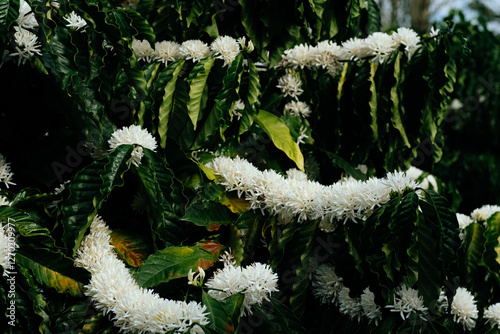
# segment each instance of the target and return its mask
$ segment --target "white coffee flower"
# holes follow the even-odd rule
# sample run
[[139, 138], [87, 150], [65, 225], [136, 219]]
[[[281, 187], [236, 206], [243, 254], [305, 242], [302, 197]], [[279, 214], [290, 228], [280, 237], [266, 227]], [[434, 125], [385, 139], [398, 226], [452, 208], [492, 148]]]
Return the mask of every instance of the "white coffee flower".
[[368, 287], [364, 291], [360, 298], [360, 303], [363, 311], [363, 315], [369, 319], [369, 323], [375, 322], [376, 327], [382, 318], [382, 314], [381, 307], [375, 303], [375, 296]]
[[237, 293], [244, 293], [245, 297], [242, 309], [242, 315], [253, 313], [251, 305], [261, 305], [264, 300], [269, 300], [269, 295], [273, 292], [278, 291], [277, 286], [278, 277], [267, 264], [258, 263], [254, 263], [244, 268], [235, 265], [233, 261], [226, 255], [224, 262], [224, 268], [217, 271], [212, 278], [208, 279], [204, 285], [211, 289], [208, 293], [214, 298], [218, 300], [222, 300], [227, 297]]
[[300, 79], [295, 75], [291, 73], [288, 73], [278, 79], [278, 83], [277, 88], [279, 88], [284, 96], [284, 97], [289, 96], [296, 99], [304, 92], [301, 87], [302, 83]]
[[41, 46], [36, 35], [30, 31], [17, 26], [13, 28], [15, 29], [14, 37], [16, 45], [15, 48], [16, 52], [10, 54], [10, 56], [19, 56], [18, 65], [23, 64], [28, 60], [35, 56], [35, 54], [41, 55]]
[[439, 35], [439, 33], [440, 29], [436, 29], [433, 25], [430, 29], [430, 30], [429, 34], [431, 38], [433, 38]]
[[314, 60], [314, 54], [310, 52], [310, 46], [306, 44], [295, 45], [292, 49], [285, 50], [284, 54], [284, 58], [283, 62], [289, 66], [296, 68], [300, 67], [301, 69], [311, 66]]
[[344, 60], [352, 60], [356, 61], [364, 59], [370, 55], [370, 49], [367, 44], [365, 39], [361, 39], [356, 37], [354, 37], [342, 43]]
[[75, 265], [83, 267], [89, 271], [92, 276], [89, 284], [85, 286], [85, 294], [93, 301], [95, 308], [105, 314], [112, 313], [112, 320], [115, 326], [125, 333], [164, 333], [172, 331], [176, 333], [188, 333], [193, 324], [205, 325], [209, 323], [207, 316], [206, 307], [193, 301], [188, 303], [184, 302], [164, 299], [152, 290], [141, 288], [135, 281], [123, 262], [119, 260], [110, 242], [111, 231], [100, 217], [96, 217], [91, 224], [90, 232], [83, 240], [76, 254]]
[[489, 323], [493, 326], [497, 326], [498, 329], [500, 329], [500, 303], [496, 303], [489, 306], [488, 308], [484, 313], [484, 318], [488, 320], [486, 321]]
[[240, 52], [240, 45], [237, 40], [229, 36], [219, 36], [214, 40], [210, 46], [210, 48], [215, 57], [216, 55], [218, 59], [223, 59], [224, 63], [223, 67], [231, 65], [231, 64]]
[[311, 112], [310, 106], [306, 103], [301, 101], [289, 101], [285, 106], [285, 114], [296, 116], [300, 116], [305, 118], [310, 116]]
[[6, 187], [9, 188], [9, 185], [14, 185], [16, 184], [12, 182], [13, 172], [12, 172], [10, 167], [10, 163], [7, 162], [4, 156], [0, 154], [0, 182], [3, 182]]
[[108, 142], [111, 151], [117, 147], [121, 145], [135, 145], [131, 155], [131, 161], [135, 166], [139, 165], [143, 155], [143, 147], [148, 149], [152, 151], [155, 151], [157, 147], [156, 141], [152, 135], [146, 130], [137, 125], [132, 125], [115, 131], [111, 136]]
[[81, 32], [84, 32], [87, 26], [87, 22], [74, 11], [72, 11], [69, 15], [68, 17], [62, 17], [69, 23], [65, 25], [69, 28], [73, 28], [76, 32], [77, 31], [81, 30]]
[[451, 312], [454, 316], [454, 321], [463, 325], [464, 329], [471, 330], [475, 327], [475, 322], [478, 317], [478, 310], [473, 296], [466, 288], [459, 287], [456, 292], [451, 305]]
[[243, 37], [238, 38], [238, 42], [240, 45], [241, 49], [249, 53], [253, 52], [254, 50], [254, 45], [252, 41], [250, 39], [247, 44], [246, 41], [246, 37], [243, 36]]
[[393, 51], [397, 49], [397, 43], [388, 35], [384, 33], [380, 32], [375, 32], [367, 37], [365, 40], [366, 46], [369, 50], [369, 55], [373, 56], [372, 61], [381, 64], [388, 58]]
[[237, 117], [238, 120], [240, 120], [243, 115], [241, 112], [242, 111], [245, 109], [245, 105], [243, 101], [241, 100], [239, 100], [235, 102], [232, 109], [232, 113], [233, 117]]
[[420, 41], [420, 37], [414, 30], [407, 28], [402, 27], [397, 29], [397, 31], [391, 35], [392, 39], [396, 42], [398, 46], [401, 44], [405, 46], [405, 51], [407, 55], [408, 59], [411, 59], [412, 55], [419, 49], [421, 45], [419, 45]]
[[26, 29], [33, 29], [39, 26], [38, 21], [37, 23], [36, 18], [30, 6], [25, 0], [21, 0], [20, 2], [19, 15], [17, 19], [16, 18], [16, 22], [21, 28]]
[[354, 298], [349, 295], [350, 289], [344, 286], [343, 286], [340, 291], [338, 295], [339, 307], [340, 313], [347, 315], [352, 319], [356, 319], [359, 321], [361, 320], [361, 316], [363, 311], [360, 299], [358, 298]]
[[153, 49], [150, 44], [149, 41], [145, 40], [138, 40], [134, 39], [132, 43], [132, 49], [134, 53], [138, 60], [146, 61], [147, 62], [151, 62], [153, 55], [154, 50]]
[[471, 214], [471, 218], [476, 222], [485, 222], [495, 213], [499, 211], [500, 211], [500, 206], [494, 205], [485, 205], [481, 207], [474, 210]]
[[179, 51], [182, 59], [191, 60], [194, 62], [198, 62], [202, 59], [208, 57], [211, 53], [209, 48], [206, 43], [204, 43], [200, 40], [187, 40], [181, 44]]
[[399, 312], [403, 320], [407, 319], [412, 313], [417, 313], [422, 319], [426, 319], [422, 316], [428, 313], [428, 309], [424, 306], [424, 302], [423, 297], [418, 295], [418, 290], [413, 289], [404, 285], [396, 288], [394, 298], [394, 304], [385, 306], [391, 309], [390, 312]]
[[170, 62], [174, 62], [180, 58], [180, 44], [172, 41], [163, 41], [155, 43], [155, 48], [151, 55], [152, 59], [156, 61], [162, 61], [166, 66]]

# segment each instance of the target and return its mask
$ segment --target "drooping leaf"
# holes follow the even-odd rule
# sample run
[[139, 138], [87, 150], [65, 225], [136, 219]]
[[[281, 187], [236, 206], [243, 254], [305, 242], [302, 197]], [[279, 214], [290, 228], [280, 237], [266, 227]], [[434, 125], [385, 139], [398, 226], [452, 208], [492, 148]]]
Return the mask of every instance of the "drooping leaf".
[[216, 57], [209, 57], [204, 59], [197, 63], [193, 69], [190, 73], [188, 78], [189, 88], [190, 86], [189, 95], [189, 101], [187, 106], [189, 118], [190, 118], [195, 131], [197, 126], [199, 116], [201, 111], [201, 103], [209, 73], [215, 61]]
[[288, 128], [282, 120], [276, 116], [264, 110], [260, 110], [255, 120], [258, 124], [270, 138], [276, 147], [284, 152], [296, 164], [298, 169], [304, 172], [304, 158], [298, 144], [293, 139]]
[[393, 126], [399, 131], [405, 145], [410, 148], [411, 146], [408, 140], [407, 134], [403, 124], [401, 112], [402, 105], [400, 103], [400, 87], [405, 72], [401, 70], [401, 58], [403, 54], [402, 52], [398, 52], [394, 66], [394, 77], [396, 80], [394, 85], [391, 89], [391, 94], [392, 106], [391, 110], [392, 114], [391, 119]]
[[167, 282], [173, 279], [187, 276], [190, 270], [197, 271], [197, 265], [201, 259], [212, 261], [216, 261], [218, 259], [211, 253], [203, 250], [199, 247], [182, 247], [172, 246], [161, 250], [149, 256], [142, 264], [134, 275], [136, 280], [139, 285], [145, 288], [157, 285], [161, 283]]
[[68, 293], [74, 296], [83, 296], [83, 285], [89, 280], [90, 276], [84, 269], [74, 267], [73, 262], [69, 259], [64, 257], [61, 253], [57, 253], [44, 249], [34, 249], [27, 247], [22, 247], [17, 250], [16, 260], [20, 265], [27, 269], [32, 270], [35, 278], [39, 283], [54, 289], [60, 293]]
[[221, 301], [218, 300], [210, 296], [207, 292], [203, 291], [202, 300], [203, 304], [206, 306], [208, 313], [207, 317], [208, 317], [210, 324], [207, 326], [212, 329], [217, 333], [226, 334], [230, 334], [235, 332], [235, 328], [231, 320], [231, 316], [227, 313]]

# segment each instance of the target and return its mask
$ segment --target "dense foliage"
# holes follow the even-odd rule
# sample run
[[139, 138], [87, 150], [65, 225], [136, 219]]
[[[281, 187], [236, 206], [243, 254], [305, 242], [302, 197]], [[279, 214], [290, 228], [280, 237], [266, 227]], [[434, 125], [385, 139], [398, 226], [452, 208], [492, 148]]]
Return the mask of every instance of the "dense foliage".
[[[491, 207], [457, 218], [461, 187], [476, 194], [464, 181], [483, 161], [492, 171], [490, 179], [498, 184], [496, 116], [498, 85], [478, 87], [489, 70], [498, 73], [498, 48], [487, 47], [496, 38], [486, 30], [452, 17], [436, 25], [436, 29], [415, 38], [415, 49], [409, 50], [404, 29], [380, 33], [380, 15], [375, 1], [151, 1], [38, 1], [0, 0], [2, 91], [7, 101], [0, 112], [0, 233], [0, 258], [4, 279], [0, 280], [0, 312], [6, 316], [11, 333], [116, 333], [121, 329], [128, 332], [259, 333], [408, 332], [429, 330], [441, 333], [497, 331], [500, 315], [493, 307], [500, 297], [499, 214]], [[388, 51], [371, 53], [339, 55], [353, 39], [380, 39], [391, 45]], [[478, 108], [452, 125], [452, 100], [474, 95], [479, 99]], [[163, 41], [177, 42], [187, 53], [166, 60], [158, 53]], [[238, 52], [226, 59], [216, 44], [221, 36], [230, 36]], [[401, 172], [413, 165], [440, 176], [437, 181], [425, 172], [412, 179]], [[462, 205], [466, 212], [500, 200], [493, 188], [489, 201]], [[329, 50], [327, 63], [321, 63], [321, 45]], [[187, 48], [192, 39], [211, 46]], [[488, 63], [475, 53], [490, 55]]]

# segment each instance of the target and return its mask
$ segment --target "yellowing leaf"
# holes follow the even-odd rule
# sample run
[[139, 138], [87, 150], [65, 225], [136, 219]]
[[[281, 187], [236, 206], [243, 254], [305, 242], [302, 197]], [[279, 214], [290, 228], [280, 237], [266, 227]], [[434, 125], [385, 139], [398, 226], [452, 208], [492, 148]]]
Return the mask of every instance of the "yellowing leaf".
[[247, 211], [250, 205], [250, 203], [244, 199], [228, 194], [230, 195], [225, 195], [221, 198], [220, 203], [226, 206], [234, 213], [242, 214], [243, 212]]
[[118, 254], [131, 266], [135, 267], [139, 267], [145, 259], [149, 252], [147, 251], [148, 247], [146, 243], [142, 240], [136, 236], [121, 230], [113, 230], [110, 236], [111, 238], [111, 242]]

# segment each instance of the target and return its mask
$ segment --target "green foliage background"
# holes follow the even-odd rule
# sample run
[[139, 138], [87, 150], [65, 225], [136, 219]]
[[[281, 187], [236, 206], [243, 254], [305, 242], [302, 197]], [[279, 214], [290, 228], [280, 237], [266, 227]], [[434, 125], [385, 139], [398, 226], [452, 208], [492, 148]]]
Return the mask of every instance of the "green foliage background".
[[[5, 106], [0, 110], [0, 151], [12, 165], [17, 185], [1, 192], [13, 202], [11, 207], [0, 206], [0, 220], [15, 222], [18, 238], [16, 289], [17, 327], [11, 331], [51, 333], [117, 333], [108, 317], [95, 311], [83, 292], [90, 273], [73, 266], [74, 254], [96, 214], [102, 215], [113, 231], [112, 242], [140, 285], [152, 288], [165, 298], [202, 301], [211, 312], [208, 332], [221, 333], [228, 329], [280, 333], [344, 331], [383, 333], [432, 330], [443, 334], [462, 331], [449, 314], [435, 313], [423, 324], [416, 316], [403, 322], [399, 315], [386, 311], [379, 327], [351, 320], [332, 307], [320, 305], [311, 292], [311, 273], [321, 263], [334, 264], [355, 296], [368, 285], [381, 304], [393, 303], [394, 289], [402, 283], [418, 288], [427, 306], [437, 299], [444, 284], [450, 297], [458, 286], [468, 285], [478, 296], [482, 308], [499, 299], [498, 213], [489, 219], [486, 227], [476, 223], [468, 226], [466, 243], [460, 243], [454, 209], [469, 211], [485, 203], [499, 203], [497, 167], [499, 138], [496, 131], [499, 85], [481, 86], [486, 73], [498, 74], [499, 54], [497, 36], [454, 15], [439, 24], [440, 34], [434, 38], [424, 35], [421, 48], [409, 61], [400, 49], [379, 67], [369, 62], [347, 62], [337, 77], [320, 70], [297, 69], [305, 91], [301, 99], [314, 107], [310, 119], [283, 115], [285, 100], [275, 85], [285, 70], [277, 66], [285, 50], [304, 42], [312, 45], [326, 39], [340, 43], [353, 36], [364, 37], [380, 29], [380, 14], [374, 1], [140, 1], [136, 9], [123, 9], [116, 1], [60, 1], [59, 9], [50, 3], [36, 0], [29, 2], [40, 24], [38, 33], [43, 55], [20, 67], [7, 56], [12, 50], [12, 31], [20, 3], [16, 0], [0, 0], [2, 94]], [[415, 164], [441, 178], [440, 195], [430, 190], [421, 197], [409, 190], [377, 209], [365, 222], [341, 226], [331, 235], [318, 230], [318, 220], [280, 226], [274, 218], [247, 209], [248, 204], [213, 181], [211, 173], [201, 166], [216, 154], [245, 157], [260, 168], [272, 168], [282, 173], [293, 166], [304, 170], [304, 161], [313, 156], [320, 166], [317, 181], [328, 185], [347, 175], [363, 179]], [[231, 249], [238, 264], [268, 262], [279, 275], [280, 293], [254, 310], [261, 321], [256, 325], [239, 316], [243, 296], [237, 295], [220, 302], [186, 284], [188, 271], [196, 268], [199, 260], [208, 260], [207, 275], [217, 269], [216, 259], [224, 249]], [[255, 52], [242, 52], [228, 68], [211, 56], [195, 64], [184, 59], [166, 65], [138, 61], [130, 45], [135, 38], [154, 41], [199, 39], [208, 43], [218, 36], [248, 37], [256, 46]], [[129, 164], [132, 147], [124, 144], [109, 154], [107, 141], [114, 129], [136, 123], [149, 130], [160, 144], [156, 153], [146, 149], [140, 167]], [[451, 100], [486, 94], [487, 98], [474, 109], [457, 115], [448, 110]], [[63, 16], [74, 10], [89, 23], [84, 34], [67, 28]], [[232, 104], [240, 98], [246, 105], [241, 121], [231, 117]], [[6, 314], [8, 283], [0, 280], [1, 312]], [[144, 212], [133, 211], [130, 204], [137, 193], [146, 201]], [[308, 140], [302, 145], [295, 144], [303, 126], [307, 127]], [[69, 181], [63, 194], [55, 195], [52, 190], [63, 181]], [[367, 176], [354, 168], [360, 164], [368, 165]], [[478, 334], [489, 330], [484, 322], [475, 329]], [[318, 261], [317, 250], [324, 250], [328, 256]], [[258, 71], [261, 62], [268, 62], [268, 71]], [[105, 39], [114, 49], [104, 47]]]

